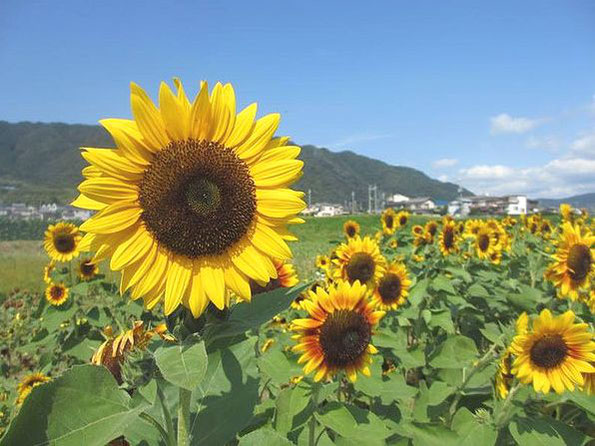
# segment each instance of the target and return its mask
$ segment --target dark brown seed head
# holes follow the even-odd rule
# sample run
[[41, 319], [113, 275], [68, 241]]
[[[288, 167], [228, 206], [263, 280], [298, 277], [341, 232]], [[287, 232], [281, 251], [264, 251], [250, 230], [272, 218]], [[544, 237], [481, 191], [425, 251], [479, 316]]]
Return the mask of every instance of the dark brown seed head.
[[332, 367], [344, 367], [355, 364], [366, 350], [369, 344], [371, 337], [371, 326], [363, 315], [357, 312], [350, 310], [338, 310], [329, 315], [320, 329], [319, 341], [323, 351], [326, 362]]

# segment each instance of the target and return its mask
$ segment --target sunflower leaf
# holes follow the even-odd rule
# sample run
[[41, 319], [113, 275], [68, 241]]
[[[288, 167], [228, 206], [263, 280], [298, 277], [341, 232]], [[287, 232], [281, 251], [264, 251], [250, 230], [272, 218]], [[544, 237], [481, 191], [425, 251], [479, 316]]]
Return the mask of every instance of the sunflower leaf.
[[200, 341], [198, 336], [195, 335], [187, 337], [181, 344], [165, 345], [157, 349], [154, 354], [157, 365], [166, 380], [175, 385], [189, 390], [193, 390], [200, 384], [206, 373], [208, 361], [204, 342]]

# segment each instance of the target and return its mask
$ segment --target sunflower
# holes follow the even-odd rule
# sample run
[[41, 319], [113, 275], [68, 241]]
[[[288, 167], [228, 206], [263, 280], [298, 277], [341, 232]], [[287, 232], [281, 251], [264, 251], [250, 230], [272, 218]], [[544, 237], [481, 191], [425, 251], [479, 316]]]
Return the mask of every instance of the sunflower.
[[527, 384], [532, 382], [535, 392], [549, 393], [551, 387], [558, 393], [562, 393], [566, 389], [573, 391], [576, 385], [584, 386], [584, 379], [582, 373], [595, 373], [595, 368], [592, 364], [595, 360], [595, 343], [586, 323], [574, 323], [575, 315], [572, 311], [568, 311], [561, 315], [554, 317], [548, 309], [544, 309], [533, 322], [531, 330], [515, 335], [510, 348], [512, 353], [516, 356], [512, 365], [511, 372], [523, 383]]
[[86, 258], [79, 263], [78, 272], [80, 279], [85, 280], [90, 280], [94, 278], [99, 272], [99, 268], [97, 264], [92, 262], [92, 259]]
[[431, 220], [426, 223], [424, 228], [426, 232], [427, 233], [431, 236], [432, 240], [438, 231], [438, 222], [434, 221], [435, 220]]
[[410, 213], [406, 211], [400, 211], [397, 215], [397, 220], [399, 227], [403, 227], [407, 225], [410, 215]]
[[563, 203], [559, 205], [559, 212], [565, 222], [572, 222], [573, 214], [573, 209], [571, 205], [567, 203]]
[[395, 238], [391, 239], [389, 243], [389, 247], [392, 249], [397, 249], [398, 245], [398, 242]]
[[287, 224], [304, 222], [295, 216], [304, 208], [303, 193], [288, 189], [301, 175], [303, 162], [297, 159], [300, 147], [287, 146], [288, 138], [273, 138], [281, 116], [273, 113], [255, 121], [256, 104], [252, 104], [236, 115], [235, 93], [231, 85], [217, 83], [210, 95], [206, 81], [201, 84], [200, 91], [193, 102], [189, 101], [179, 80], [173, 79], [178, 91], [174, 94], [166, 83], [160, 83], [159, 109], [139, 86], [131, 83], [131, 106], [134, 120], [110, 119], [101, 121], [118, 146], [116, 150], [83, 148], [82, 156], [92, 165], [83, 170], [86, 178], [79, 186], [81, 194], [73, 204], [79, 207], [99, 211], [80, 227], [88, 233], [83, 240], [86, 248], [97, 252], [93, 261], [111, 257], [110, 268], [122, 272], [121, 292], [132, 289], [131, 298], [136, 299], [142, 296], [148, 309], [163, 301], [165, 314], [169, 315], [181, 304], [190, 309], [194, 317], [199, 317], [210, 301], [220, 310], [229, 302], [229, 290], [247, 302], [251, 299], [250, 279], [267, 282], [277, 274], [273, 258], [285, 260], [292, 256], [286, 241], [296, 239], [287, 230]]
[[478, 229], [477, 233], [475, 235], [475, 250], [478, 258], [487, 260], [491, 260], [491, 256], [495, 250], [499, 250], [499, 245], [497, 244], [497, 240], [496, 236], [494, 232], [490, 227], [485, 224], [481, 224]]
[[383, 232], [388, 235], [392, 235], [395, 231], [397, 227], [398, 223], [396, 219], [397, 214], [395, 212], [393, 208], [386, 208], [383, 212], [381, 216], [381, 220]]
[[55, 263], [52, 259], [44, 268], [44, 282], [49, 285], [52, 281], [51, 274], [55, 268]]
[[17, 394], [16, 405], [20, 406], [31, 392], [33, 388], [45, 383], [52, 379], [42, 373], [37, 372], [37, 373], [28, 374], [20, 381], [17, 387]]
[[424, 227], [423, 227], [420, 225], [414, 225], [411, 230], [413, 236], [416, 237], [422, 236], [424, 233]]
[[311, 293], [315, 294], [317, 289], [324, 286], [322, 282], [314, 282], [308, 289], [302, 292], [292, 301], [291, 306], [294, 309], [298, 310], [303, 309], [302, 303], [305, 299], [309, 299], [312, 294]]
[[581, 390], [588, 394], [586, 395], [591, 395], [595, 394], [595, 373], [583, 373], [582, 375], [584, 382], [583, 387], [582, 385]]
[[314, 381], [333, 376], [340, 371], [344, 371], [352, 383], [356, 380], [358, 371], [366, 376], [370, 376], [371, 354], [377, 353], [377, 349], [370, 343], [374, 328], [385, 313], [381, 311], [376, 311], [372, 303], [366, 298], [367, 290], [358, 280], [351, 284], [344, 282], [330, 286], [328, 292], [319, 288], [311, 299], [304, 301], [304, 307], [309, 314], [308, 318], [293, 320], [292, 329], [298, 333], [293, 337], [298, 341], [292, 351], [303, 352], [298, 360], [298, 364], [305, 363], [304, 375], [316, 370]]
[[349, 220], [344, 223], [343, 227], [343, 231], [346, 237], [348, 238], [352, 238], [360, 234], [360, 224], [353, 220]]
[[562, 297], [567, 297], [574, 301], [578, 298], [578, 292], [582, 289], [588, 288], [591, 277], [593, 277], [595, 269], [595, 237], [587, 228], [583, 232], [579, 226], [567, 222], [562, 225], [562, 232], [557, 243], [556, 253], [551, 257], [554, 261], [548, 268], [545, 273], [546, 278], [554, 283]]
[[316, 267], [325, 271], [329, 269], [331, 263], [329, 257], [325, 255], [317, 255], [316, 258], [315, 263]]
[[408, 295], [411, 284], [405, 265], [398, 263], [391, 263], [384, 274], [380, 279], [372, 297], [372, 302], [378, 309], [385, 310], [396, 309], [404, 304]]
[[104, 333], [108, 339], [105, 340], [94, 353], [91, 359], [92, 364], [105, 366], [112, 374], [121, 385], [122, 381], [121, 370], [121, 365], [127, 354], [133, 351], [140, 351], [145, 349], [154, 336], [158, 336], [167, 341], [174, 341], [173, 336], [167, 334], [165, 324], [161, 324], [154, 328], [147, 330], [144, 326], [143, 321], [135, 321], [132, 329], [126, 331], [114, 337], [112, 333], [111, 327], [107, 327]]
[[60, 283], [56, 284], [51, 282], [46, 288], [45, 295], [46, 299], [51, 305], [55, 306], [59, 306], [63, 304], [68, 298], [69, 294], [69, 290], [64, 284]]
[[358, 280], [373, 289], [385, 270], [386, 262], [385, 258], [381, 255], [378, 244], [369, 237], [362, 238], [358, 237], [349, 240], [345, 243], [341, 244], [337, 250], [337, 259], [332, 260], [337, 267], [332, 274], [335, 279], [341, 279], [353, 283]]
[[456, 226], [455, 222], [451, 221], [444, 224], [443, 228], [439, 236], [439, 248], [444, 256], [450, 255], [458, 250], [457, 241], [458, 243], [458, 238], [456, 232]]
[[501, 399], [505, 399], [508, 395], [514, 376], [511, 372], [512, 357], [510, 350], [507, 349], [503, 354], [500, 359], [498, 364], [498, 368], [495, 379], [495, 388], [497, 396]]
[[299, 281], [293, 265], [280, 260], [275, 259], [274, 262], [277, 273], [277, 277], [267, 282], [263, 282], [251, 281], [250, 283], [252, 290], [252, 295], [268, 292], [280, 288], [286, 288], [295, 286]]
[[51, 259], [62, 262], [68, 262], [79, 255], [79, 246], [82, 236], [79, 231], [78, 227], [70, 223], [60, 222], [54, 225], [50, 225], [45, 232], [44, 247]]

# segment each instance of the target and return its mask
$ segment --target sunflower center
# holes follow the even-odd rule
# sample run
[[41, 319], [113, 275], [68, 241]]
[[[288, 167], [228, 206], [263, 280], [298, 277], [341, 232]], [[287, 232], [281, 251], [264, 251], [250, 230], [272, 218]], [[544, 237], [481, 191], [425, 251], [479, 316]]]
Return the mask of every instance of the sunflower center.
[[397, 275], [393, 274], [386, 274], [381, 280], [378, 287], [378, 291], [382, 300], [383, 304], [392, 304], [396, 302], [399, 298], [401, 294], [402, 287], [401, 280]]
[[454, 234], [453, 230], [449, 227], [448, 227], [444, 229], [444, 231], [443, 244], [445, 249], [451, 249], [454, 245]]
[[531, 361], [537, 366], [548, 369], [553, 368], [561, 364], [565, 357], [567, 356], [568, 348], [562, 337], [559, 335], [546, 335], [535, 342], [531, 348], [530, 353]]
[[354, 226], [352, 225], [348, 225], [346, 231], [349, 238], [354, 237], [356, 233], [356, 230]]
[[405, 216], [401, 216], [399, 222], [401, 226], [404, 226], [407, 222], [407, 217]]
[[394, 224], [394, 219], [392, 215], [388, 215], [385, 217], [385, 221], [387, 228], [392, 228]]
[[345, 367], [354, 364], [366, 350], [369, 344], [371, 336], [371, 326], [363, 315], [351, 310], [337, 310], [328, 316], [326, 320], [320, 329], [319, 341], [323, 351], [325, 359], [329, 366], [334, 367]]
[[50, 292], [52, 298], [56, 300], [62, 298], [63, 294], [63, 290], [62, 288], [58, 286], [53, 286]]
[[140, 184], [139, 200], [142, 211], [142, 218], [148, 229], [157, 240], [172, 252], [194, 259], [204, 256], [224, 254], [249, 232], [256, 212], [255, 186], [247, 165], [235, 155], [233, 151], [217, 143], [190, 139], [185, 141], [174, 141], [157, 153], [146, 171]]
[[57, 251], [61, 253], [69, 253], [73, 251], [75, 247], [75, 242], [74, 237], [70, 234], [57, 234], [54, 238], [54, 245]]
[[436, 224], [432, 224], [428, 226], [428, 231], [432, 236], [432, 237], [434, 236], [437, 230], [437, 226]]
[[373, 258], [368, 253], [358, 252], [353, 255], [349, 261], [346, 268], [347, 275], [350, 282], [354, 282], [358, 280], [363, 283], [367, 282], [373, 277], [375, 270], [375, 263]]
[[92, 275], [94, 273], [95, 269], [95, 264], [94, 264], [90, 261], [86, 261], [82, 263], [81, 264], [80, 269], [82, 274], [86, 276]]
[[487, 234], [480, 234], [478, 238], [478, 245], [481, 251], [487, 251], [490, 242], [489, 237]]
[[567, 265], [570, 271], [569, 272], [570, 277], [575, 281], [581, 281], [586, 278], [591, 268], [592, 260], [589, 247], [583, 244], [575, 244], [570, 248], [567, 261]]

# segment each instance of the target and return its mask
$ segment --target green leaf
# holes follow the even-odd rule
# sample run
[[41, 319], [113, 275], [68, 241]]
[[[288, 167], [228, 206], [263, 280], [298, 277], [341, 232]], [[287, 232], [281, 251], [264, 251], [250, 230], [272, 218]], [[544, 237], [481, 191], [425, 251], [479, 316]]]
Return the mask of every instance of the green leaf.
[[291, 446], [293, 443], [278, 433], [268, 428], [262, 428], [241, 437], [239, 442], [239, 446]]
[[585, 439], [584, 435], [568, 426], [551, 419], [541, 418], [515, 418], [509, 426], [509, 430], [515, 440], [524, 446], [534, 446], [579, 445], [583, 443]]
[[293, 376], [302, 374], [302, 368], [297, 364], [295, 360], [291, 361], [287, 359], [286, 355], [281, 350], [269, 350], [257, 359], [258, 366], [261, 371], [266, 377], [270, 378], [273, 383], [278, 386], [288, 383]]
[[239, 303], [232, 308], [230, 316], [227, 321], [216, 323], [218, 324], [208, 325], [205, 331], [205, 337], [209, 344], [213, 341], [220, 338], [235, 336], [242, 334], [249, 330], [260, 326], [271, 319], [282, 311], [287, 309], [292, 301], [304, 290], [310, 285], [308, 284], [289, 288], [279, 288], [272, 291], [254, 296], [251, 302], [247, 303]]
[[101, 345], [101, 341], [94, 340], [86, 338], [74, 346], [63, 352], [78, 359], [87, 363], [93, 355], [94, 351]]
[[595, 415], [595, 398], [586, 394], [585, 392], [569, 392], [569, 399], [576, 404], [589, 412], [590, 414]]
[[421, 302], [426, 295], [428, 286], [430, 282], [430, 278], [425, 278], [416, 283], [411, 289], [408, 299], [409, 304], [413, 307], [417, 307]]
[[311, 392], [307, 387], [299, 385], [295, 387], [289, 387], [282, 390], [278, 395], [275, 402], [276, 406], [275, 425], [275, 429], [280, 432], [285, 434], [296, 428], [298, 426], [294, 426], [294, 417], [305, 409], [309, 405]]
[[435, 291], [443, 291], [449, 294], [453, 294], [453, 295], [457, 294], [457, 293], [451, 282], [451, 280], [442, 275], [439, 275], [432, 281], [431, 286]]
[[467, 291], [468, 295], [473, 297], [488, 298], [490, 297], [490, 295], [486, 288], [481, 285], [477, 283], [475, 283], [469, 287]]
[[503, 347], [503, 341], [502, 336], [501, 338], [502, 333], [498, 325], [494, 323], [486, 323], [484, 328], [480, 329], [480, 331], [486, 339]]
[[192, 390], [198, 386], [204, 377], [207, 369], [208, 362], [204, 342], [200, 341], [197, 336], [190, 336], [184, 340], [181, 344], [167, 344], [157, 349], [154, 354], [156, 363], [165, 379], [169, 382], [177, 386], [188, 390]]
[[453, 323], [451, 314], [450, 310], [445, 310], [432, 314], [431, 319], [428, 324], [431, 328], [440, 327], [445, 330], [447, 334], [455, 334], [455, 328]]
[[118, 388], [116, 381], [106, 368], [88, 365], [74, 367], [52, 381], [34, 388], [27, 398], [18, 414], [12, 421], [5, 435], [0, 442], [1, 446], [28, 445], [44, 445], [48, 444], [64, 446], [103, 446], [112, 440], [124, 434], [127, 426], [149, 405], [142, 397], [132, 398], [124, 391]]
[[248, 424], [252, 418], [258, 399], [259, 382], [257, 378], [258, 372], [255, 359], [255, 348], [256, 338], [252, 338], [209, 353], [208, 367], [206, 375], [194, 393], [192, 411], [197, 414], [191, 423], [192, 444], [199, 445], [223, 445], [234, 439], [236, 434]]
[[467, 337], [460, 335], [451, 335], [441, 345], [439, 348], [439, 353], [430, 361], [430, 365], [436, 368], [453, 368], [457, 369], [465, 367], [468, 363], [476, 358], [478, 354], [477, 349], [473, 340]]
[[425, 424], [414, 424], [412, 423], [403, 425], [402, 429], [413, 441], [413, 446], [441, 446], [458, 445], [458, 437], [456, 433], [441, 426]]
[[320, 423], [344, 437], [357, 441], [365, 442], [366, 445], [371, 438], [382, 439], [387, 438], [390, 434], [390, 432], [383, 422], [373, 413], [347, 404], [343, 404], [336, 402], [331, 402], [325, 406], [323, 410], [315, 414], [317, 419]]
[[429, 398], [428, 405], [433, 406], [439, 405], [441, 403], [453, 393], [455, 389], [451, 387], [447, 384], [441, 381], [434, 381], [431, 386], [429, 390]]
[[457, 432], [458, 436], [459, 446], [491, 446], [497, 443], [498, 432], [490, 425], [480, 423], [467, 408], [464, 407], [459, 409], [453, 418], [452, 424], [452, 428]]
[[48, 306], [43, 316], [42, 326], [46, 328], [50, 333], [55, 331], [59, 328], [62, 323], [72, 318], [77, 310], [77, 306], [73, 305], [69, 305], [71, 306], [62, 309], [61, 307]]

